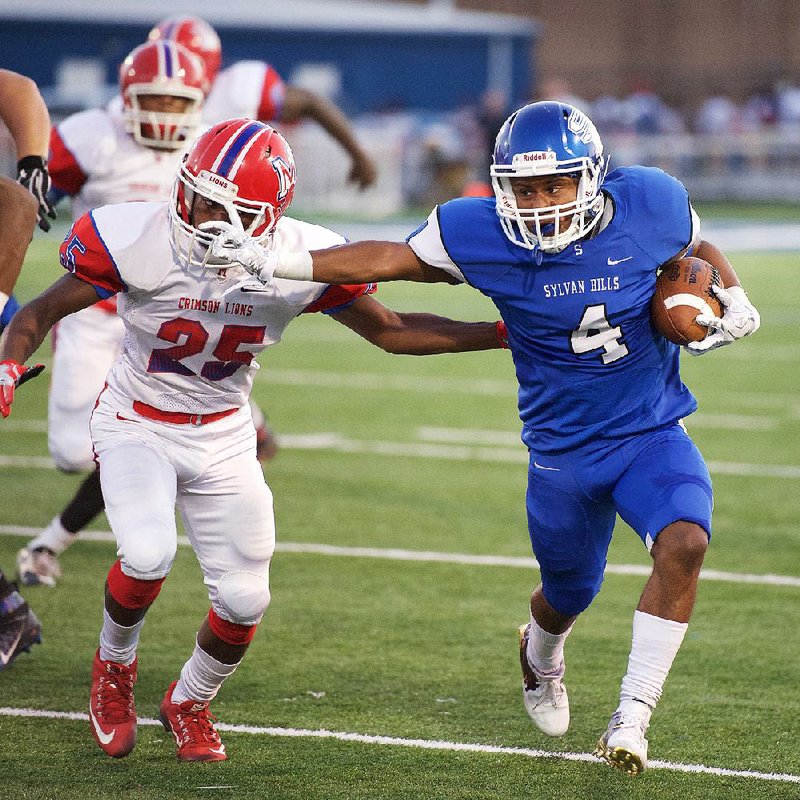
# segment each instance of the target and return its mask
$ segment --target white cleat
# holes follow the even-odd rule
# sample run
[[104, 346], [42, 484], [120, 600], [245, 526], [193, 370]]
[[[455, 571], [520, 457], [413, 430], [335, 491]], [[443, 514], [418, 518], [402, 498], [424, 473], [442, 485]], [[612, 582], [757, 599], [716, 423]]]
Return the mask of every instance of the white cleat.
[[46, 549], [36, 549], [22, 548], [17, 555], [17, 569], [19, 582], [24, 585], [44, 585], [55, 588], [56, 581], [62, 574], [57, 557], [50, 551]]
[[642, 704], [645, 711], [641, 714], [625, 711], [617, 710], [612, 716], [607, 729], [596, 745], [594, 755], [604, 760], [611, 766], [635, 777], [645, 770], [647, 763], [648, 742], [645, 736], [649, 723], [650, 709]]
[[520, 662], [522, 670], [523, 699], [527, 713], [538, 728], [548, 736], [558, 737], [564, 735], [568, 730], [570, 719], [568, 695], [563, 682], [563, 661], [556, 677], [545, 677], [538, 675], [530, 665], [527, 656], [527, 647], [530, 625], [524, 624], [519, 627]]

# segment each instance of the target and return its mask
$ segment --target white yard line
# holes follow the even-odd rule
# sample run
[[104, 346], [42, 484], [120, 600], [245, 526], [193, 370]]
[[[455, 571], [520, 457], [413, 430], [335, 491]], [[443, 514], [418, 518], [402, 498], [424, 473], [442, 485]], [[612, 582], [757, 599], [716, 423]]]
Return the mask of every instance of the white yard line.
[[[474, 438], [487, 440], [486, 446], [467, 444], [416, 443], [350, 439], [335, 432], [303, 434], [278, 434], [279, 445], [286, 450], [329, 450], [345, 453], [362, 453], [385, 456], [427, 458], [457, 461], [468, 461], [527, 464], [528, 457], [525, 449], [520, 443], [515, 447], [500, 447], [487, 444], [495, 434], [481, 432]], [[709, 460], [706, 464], [712, 473], [743, 477], [779, 478], [794, 480], [800, 478], [800, 465], [760, 464]], [[0, 455], [0, 468], [56, 469], [51, 459], [43, 456], [14, 456]]]
[[[493, 566], [532, 569], [538, 569], [538, 562], [531, 556], [522, 557], [422, 551], [393, 548], [348, 547], [316, 543], [279, 542], [275, 545], [278, 553], [312, 554], [336, 557], [365, 558], [418, 562], [446, 563], [473, 566]], [[699, 575], [702, 580], [770, 586], [788, 586], [800, 588], [800, 577], [787, 575], [742, 573], [703, 569]], [[650, 565], [626, 564], [607, 564], [605, 573], [628, 576], [648, 576], [651, 571]], [[40, 528], [25, 526], [0, 525], [0, 535], [32, 537], [40, 532]], [[79, 540], [113, 542], [114, 538], [110, 531], [82, 531]], [[188, 538], [179, 535], [178, 543], [183, 546], [189, 546]]]
[[[553, 759], [594, 764], [600, 766], [602, 762], [588, 753], [570, 752], [558, 752], [525, 748], [438, 740], [414, 739], [340, 731], [257, 726], [219, 723], [215, 727], [220, 731], [247, 735], [292, 738], [330, 739], [344, 742], [443, 751], [518, 756], [536, 759]], [[800, 783], [800, 776], [786, 773], [771, 773], [715, 767], [699, 764], [685, 764], [651, 759], [648, 763], [648, 769], [661, 770], [786, 783]], [[24, 708], [0, 707], [0, 716], [64, 720], [88, 723], [88, 714], [81, 712], [63, 712]], [[161, 721], [150, 718], [138, 718], [138, 726], [161, 726]]]

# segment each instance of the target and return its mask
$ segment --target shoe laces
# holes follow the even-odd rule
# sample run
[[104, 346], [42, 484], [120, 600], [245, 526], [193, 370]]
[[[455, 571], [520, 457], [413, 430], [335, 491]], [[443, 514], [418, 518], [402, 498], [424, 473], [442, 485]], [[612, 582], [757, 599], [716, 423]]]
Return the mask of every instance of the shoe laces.
[[105, 662], [104, 671], [98, 678], [96, 697], [96, 709], [105, 721], [113, 724], [128, 721], [134, 711], [133, 690], [134, 683], [132, 670], [130, 666], [109, 662]]
[[212, 745], [221, 743], [221, 739], [213, 724], [217, 719], [209, 710], [208, 703], [201, 703], [190, 699], [177, 705], [175, 716], [176, 723], [179, 729], [177, 733], [181, 744], [192, 743], [200, 743]]
[[616, 711], [612, 716], [609, 727], [609, 731], [614, 731], [626, 729], [632, 729], [637, 733], [644, 737], [649, 725], [648, 720], [643, 716], [629, 712]]

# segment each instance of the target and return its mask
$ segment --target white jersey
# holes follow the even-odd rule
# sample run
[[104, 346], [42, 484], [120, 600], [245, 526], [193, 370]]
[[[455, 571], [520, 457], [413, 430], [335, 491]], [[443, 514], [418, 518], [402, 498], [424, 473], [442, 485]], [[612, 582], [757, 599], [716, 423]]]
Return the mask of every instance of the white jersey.
[[[203, 105], [201, 112], [202, 123], [207, 127], [223, 120], [243, 117], [267, 122], [280, 120], [286, 93], [286, 85], [276, 70], [267, 62], [252, 60], [244, 60], [235, 63], [219, 72]], [[121, 95], [115, 95], [107, 105], [105, 110], [113, 116], [121, 117], [123, 105]]]
[[[61, 247], [61, 263], [80, 278], [93, 285], [101, 298], [118, 292], [118, 312], [126, 328], [121, 357], [108, 374], [108, 386], [118, 394], [168, 412], [207, 414], [240, 407], [247, 402], [258, 365], [254, 358], [266, 348], [279, 342], [288, 323], [304, 311], [336, 311], [374, 288], [366, 285], [333, 288], [325, 284], [277, 279], [266, 287], [251, 282], [250, 287], [242, 286], [243, 272], [237, 267], [221, 277], [215, 270], [179, 265], [170, 246], [168, 203], [131, 203], [100, 208], [81, 218]], [[342, 244], [345, 238], [327, 229], [285, 217], [278, 222], [275, 234], [276, 248], [288, 251], [311, 250]]]
[[280, 119], [286, 92], [286, 86], [276, 71], [270, 64], [260, 61], [240, 61], [221, 71], [216, 78], [202, 109], [202, 120], [209, 125], [222, 120], [242, 117], [267, 121], [272, 121]]
[[169, 198], [184, 151], [157, 150], [138, 144], [126, 130], [122, 116], [105, 109], [95, 109], [73, 114], [52, 130], [48, 168], [53, 186], [56, 190], [73, 198], [73, 216], [75, 220], [92, 209], [106, 205], [135, 201], [158, 202]]

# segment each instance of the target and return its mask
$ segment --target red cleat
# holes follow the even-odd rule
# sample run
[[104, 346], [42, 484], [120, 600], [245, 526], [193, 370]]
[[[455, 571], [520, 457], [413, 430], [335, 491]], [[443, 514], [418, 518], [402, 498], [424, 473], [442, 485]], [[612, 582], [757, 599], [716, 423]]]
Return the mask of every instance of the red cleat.
[[123, 758], [132, 751], [136, 743], [137, 721], [133, 692], [137, 674], [137, 660], [128, 666], [114, 662], [100, 660], [99, 649], [94, 657], [89, 713], [93, 736], [103, 751], [113, 758]]
[[208, 703], [189, 700], [179, 703], [172, 702], [171, 697], [177, 681], [171, 684], [166, 693], [160, 707], [160, 718], [165, 730], [173, 733], [178, 747], [177, 755], [180, 760], [189, 761], [221, 761], [227, 759], [225, 748], [213, 723], [217, 719], [209, 712]]

